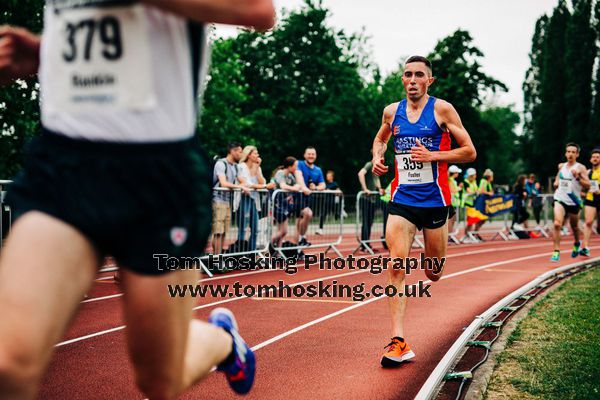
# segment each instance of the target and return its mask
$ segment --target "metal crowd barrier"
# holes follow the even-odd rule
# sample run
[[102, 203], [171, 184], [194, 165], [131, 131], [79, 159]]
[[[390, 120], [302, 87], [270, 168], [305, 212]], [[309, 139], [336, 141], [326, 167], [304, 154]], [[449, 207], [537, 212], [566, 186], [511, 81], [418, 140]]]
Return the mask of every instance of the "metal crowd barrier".
[[4, 200], [6, 193], [6, 187], [13, 181], [7, 180], [0, 180], [0, 252], [3, 245], [4, 241], [6, 237], [10, 231], [12, 220], [12, 216], [10, 206], [4, 202]]
[[387, 202], [381, 201], [381, 196], [379, 192], [370, 192], [360, 191], [356, 197], [356, 236], [359, 246], [354, 250], [353, 255], [360, 250], [369, 252], [371, 255], [375, 254], [370, 243], [381, 243], [385, 245], [385, 232], [387, 216]]
[[452, 231], [449, 230], [448, 235], [449, 243], [458, 244], [456, 245], [460, 244], [460, 240], [459, 240], [458, 236], [460, 232], [460, 226], [459, 228], [461, 215], [464, 214], [464, 209], [460, 207], [455, 207], [455, 213], [456, 213], [454, 221], [454, 225]]
[[271, 197], [271, 208], [270, 217], [272, 233], [271, 239], [272, 243], [271, 251], [284, 257], [286, 252], [293, 251], [299, 252], [303, 250], [317, 248], [326, 248], [325, 254], [332, 249], [339, 257], [343, 257], [337, 247], [343, 240], [344, 198], [343, 192], [335, 190], [312, 191], [310, 195], [278, 189], [274, 191]]
[[[486, 225], [494, 227], [490, 229], [473, 230], [466, 232], [461, 241], [463, 243], [467, 241], [476, 242], [480, 242], [484, 241], [480, 234], [490, 234], [494, 235], [489, 240], [494, 240], [498, 237], [506, 241], [519, 239], [512, 223], [514, 216], [514, 212], [509, 212], [502, 215], [502, 222], [499, 226], [498, 221], [493, 221], [493, 219], [487, 220]], [[542, 198], [542, 208], [540, 218], [540, 225], [522, 229], [522, 231], [531, 232], [536, 231], [546, 238], [550, 237], [549, 233], [553, 223], [549, 219], [549, 213], [552, 207], [552, 201], [553, 195], [546, 195], [540, 195]], [[467, 227], [466, 211], [465, 213], [464, 226]], [[530, 217], [535, 216], [532, 209], [528, 216]]]
[[[552, 207], [553, 201], [553, 194], [545, 194], [543, 195], [539, 195], [541, 198], [540, 223], [535, 226], [529, 227], [523, 227], [523, 229], [519, 229], [519, 231], [532, 232], [538, 232], [546, 238], [550, 238], [550, 231], [553, 227], [553, 223], [549, 223], [548, 217], [549, 215], [549, 211]], [[515, 240], [519, 239], [513, 225], [514, 213], [510, 213], [512, 217], [509, 222], [508, 218], [505, 219], [505, 227], [508, 232], [509, 238]], [[526, 201], [526, 209], [529, 215], [528, 223], [532, 217], [535, 217], [535, 212], [530, 201]]]
[[243, 256], [264, 257], [269, 250], [271, 231], [271, 226], [269, 218], [271, 209], [271, 202], [270, 191], [263, 189], [259, 190], [251, 189], [246, 193], [239, 189], [213, 188], [212, 207], [213, 216], [211, 233], [204, 256], [200, 260], [201, 267], [207, 275], [212, 276], [212, 270], [225, 272], [224, 266], [220, 265], [216, 267], [209, 265], [210, 255], [215, 256], [221, 255], [234, 258]]

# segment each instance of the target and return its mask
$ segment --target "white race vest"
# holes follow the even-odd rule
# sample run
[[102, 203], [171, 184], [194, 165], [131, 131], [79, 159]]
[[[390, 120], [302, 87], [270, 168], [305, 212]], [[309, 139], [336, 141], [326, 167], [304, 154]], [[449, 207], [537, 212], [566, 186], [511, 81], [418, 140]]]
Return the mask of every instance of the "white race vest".
[[151, 57], [149, 29], [145, 11], [141, 5], [98, 8], [84, 7], [64, 10], [54, 14], [54, 22], [46, 31], [45, 37], [56, 50], [48, 53], [49, 58], [46, 62], [46, 72], [51, 78], [46, 83], [46, 112], [51, 115], [63, 113], [108, 112], [124, 112], [147, 111], [157, 106], [157, 96], [153, 79], [153, 65]]
[[[196, 125], [196, 95], [204, 82], [200, 70], [206, 73], [208, 58], [208, 41], [205, 27], [199, 30], [194, 40], [199, 44], [194, 50], [189, 21], [154, 7], [128, 1], [84, 0], [47, 0], [45, 11], [45, 28], [42, 40], [40, 71], [42, 122], [47, 129], [70, 137], [91, 140], [125, 142], [161, 142], [187, 139], [194, 134]], [[195, 53], [203, 56], [194, 58]]]
[[575, 168], [579, 168], [581, 164], [576, 163], [569, 167], [566, 162], [559, 171], [559, 183], [554, 195], [554, 199], [562, 202], [567, 205], [574, 206], [579, 206], [581, 202], [580, 193], [582, 189], [581, 184], [575, 178], [571, 170]]

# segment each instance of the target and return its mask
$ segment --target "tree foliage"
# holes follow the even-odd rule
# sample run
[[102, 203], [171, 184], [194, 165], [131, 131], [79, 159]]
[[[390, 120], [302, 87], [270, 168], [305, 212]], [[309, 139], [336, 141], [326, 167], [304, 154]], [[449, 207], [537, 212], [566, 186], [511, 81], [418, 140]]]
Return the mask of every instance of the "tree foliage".
[[528, 167], [546, 177], [556, 175], [556, 164], [563, 158], [565, 143], [572, 141], [582, 145], [581, 163], [587, 161], [591, 148], [598, 145], [598, 133], [600, 129], [600, 104], [598, 95], [600, 86], [599, 57], [597, 42], [600, 38], [598, 23], [600, 15], [600, 0], [573, 0], [571, 9], [565, 0], [559, 0], [550, 17], [543, 16], [538, 21], [532, 43], [532, 49], [530, 55], [531, 66], [527, 72], [524, 84], [525, 118], [524, 134], [523, 138], [524, 148], [528, 155], [527, 162]]
[[433, 70], [436, 80], [431, 88], [431, 94], [448, 101], [455, 107], [461, 118], [464, 126], [470, 134], [478, 151], [478, 156], [473, 166], [481, 170], [489, 167], [497, 170], [505, 167], [491, 162], [495, 159], [490, 158], [491, 150], [511, 145], [502, 141], [500, 132], [492, 125], [483, 120], [480, 111], [483, 101], [483, 96], [486, 92], [507, 91], [506, 86], [501, 82], [485, 74], [479, 61], [485, 55], [473, 45], [473, 39], [467, 31], [459, 29], [449, 36], [439, 41], [428, 58], [432, 61]]
[[[39, 114], [37, 82], [34, 78], [28, 81], [19, 81], [9, 87], [0, 87], [0, 179], [9, 179], [21, 168], [22, 160], [22, 148], [27, 140], [37, 134], [39, 127]], [[1, 0], [0, 5], [0, 24], [23, 26], [34, 32], [40, 33], [42, 29], [42, 13], [44, 0]]]
[[[213, 137], [205, 142], [212, 153], [224, 154], [226, 141], [237, 140], [258, 144], [266, 171], [281, 163], [285, 156], [292, 155], [300, 158], [306, 146], [315, 146], [319, 152], [317, 164], [326, 169], [335, 169], [343, 186], [356, 188], [356, 172], [369, 157], [369, 149], [385, 103], [381, 96], [381, 90], [375, 82], [368, 83], [362, 77], [366, 75], [379, 76], [378, 71], [371, 64], [365, 48], [366, 39], [362, 34], [350, 35], [327, 26], [328, 11], [318, 2], [308, 0], [302, 8], [287, 15], [276, 29], [266, 35], [250, 31], [241, 32], [236, 38], [217, 42], [211, 79], [207, 92], [204, 114], [200, 130], [203, 138]], [[233, 126], [212, 130], [217, 123], [216, 115], [228, 115], [230, 109], [233, 115], [229, 116]], [[233, 99], [224, 98], [224, 88], [234, 84], [238, 88], [232, 89]], [[229, 63], [228, 67], [217, 65], [219, 61]]]
[[[234, 140], [257, 145], [262, 153], [263, 170], [267, 173], [289, 154], [301, 158], [305, 146], [316, 146], [319, 156], [317, 163], [325, 169], [334, 169], [337, 173], [336, 178], [347, 192], [358, 189], [356, 173], [370, 157], [369, 151], [374, 136], [380, 126], [383, 107], [405, 97], [402, 81], [402, 67], [383, 77], [373, 61], [366, 32], [349, 33], [328, 26], [329, 13], [320, 0], [305, 0], [304, 6], [285, 14], [274, 30], [265, 34], [247, 30], [241, 31], [235, 38], [218, 38], [214, 41], [211, 72], [204, 96], [198, 128], [204, 147], [213, 155], [224, 155], [227, 142]], [[502, 83], [484, 73], [480, 63], [483, 53], [473, 45], [473, 39], [467, 31], [458, 30], [438, 43], [430, 55], [437, 80], [432, 89], [432, 94], [447, 100], [455, 106], [478, 149], [479, 157], [475, 165], [479, 169], [490, 167], [499, 172], [513, 150], [515, 113], [508, 107], [494, 107], [484, 110], [482, 98], [489, 91], [507, 90]], [[0, 122], [4, 132], [0, 139], [0, 175], [9, 176], [20, 167], [23, 142], [35, 134], [39, 126], [39, 115], [35, 82], [20, 82], [0, 91]], [[39, 32], [42, 26], [43, 0], [5, 1], [0, 6], [2, 22], [24, 26]], [[502, 173], [497, 174], [497, 179], [504, 179]]]
[[592, 5], [592, 0], [578, 0], [575, 5], [573, 14], [568, 23], [566, 33], [566, 42], [565, 61], [566, 77], [565, 100], [568, 108], [566, 140], [578, 142], [585, 148], [589, 148], [588, 138], [585, 134], [591, 117], [592, 95], [591, 90], [594, 64], [597, 53], [595, 30], [591, 27]]

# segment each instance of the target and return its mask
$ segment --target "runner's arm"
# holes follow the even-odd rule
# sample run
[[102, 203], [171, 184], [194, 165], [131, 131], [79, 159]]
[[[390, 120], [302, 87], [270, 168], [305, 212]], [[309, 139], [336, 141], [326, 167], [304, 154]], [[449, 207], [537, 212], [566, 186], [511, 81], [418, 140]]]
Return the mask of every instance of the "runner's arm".
[[363, 191], [368, 193], [371, 190], [368, 190], [366, 183], [365, 177], [367, 172], [364, 168], [360, 168], [362, 169], [358, 172], [358, 176], [359, 182]]
[[260, 30], [267, 30], [274, 26], [275, 18], [275, 12], [272, 0], [140, 0], [142, 2], [185, 17], [201, 22], [210, 22], [234, 25], [252, 26]]
[[477, 155], [476, 150], [468, 133], [463, 125], [459, 115], [451, 104], [442, 100], [438, 100], [435, 104], [436, 121], [439, 116], [440, 126], [450, 132], [454, 137], [459, 147], [448, 151], [430, 151], [417, 140], [417, 145], [411, 149], [411, 160], [419, 162], [437, 162], [460, 163], [465, 163], [474, 161]]
[[558, 166], [558, 171], [555, 177], [554, 183], [554, 187], [555, 189], [558, 188], [559, 182], [559, 178], [560, 170], [562, 167], [563, 163], [559, 163]]
[[397, 106], [396, 103], [389, 105], [383, 110], [382, 123], [374, 140], [372, 149], [373, 159], [372, 158], [373, 167], [372, 171], [375, 175], [380, 176], [388, 172], [388, 166], [384, 165], [385, 159], [385, 153], [387, 149], [387, 143], [392, 135], [391, 124], [393, 122], [394, 110]]
[[4, 85], [12, 83], [15, 79], [24, 79], [34, 75], [38, 72], [39, 65], [40, 37], [22, 28], [7, 26], [0, 26], [0, 85]]
[[589, 178], [587, 174], [587, 169], [584, 167], [580, 167], [578, 170], [578, 179], [580, 184], [584, 190], [588, 190], [590, 187], [590, 182]]

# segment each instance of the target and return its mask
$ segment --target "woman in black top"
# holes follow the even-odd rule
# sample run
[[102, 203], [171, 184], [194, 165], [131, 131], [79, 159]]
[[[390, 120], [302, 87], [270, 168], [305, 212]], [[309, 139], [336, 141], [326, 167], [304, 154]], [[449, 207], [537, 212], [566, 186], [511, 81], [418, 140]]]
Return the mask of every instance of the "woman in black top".
[[524, 227], [527, 228], [527, 221], [529, 217], [529, 214], [526, 209], [526, 204], [527, 192], [525, 186], [526, 175], [519, 175], [513, 187], [513, 193], [515, 197], [515, 206], [513, 214], [513, 221], [511, 226], [511, 230], [515, 224], [523, 224]]

